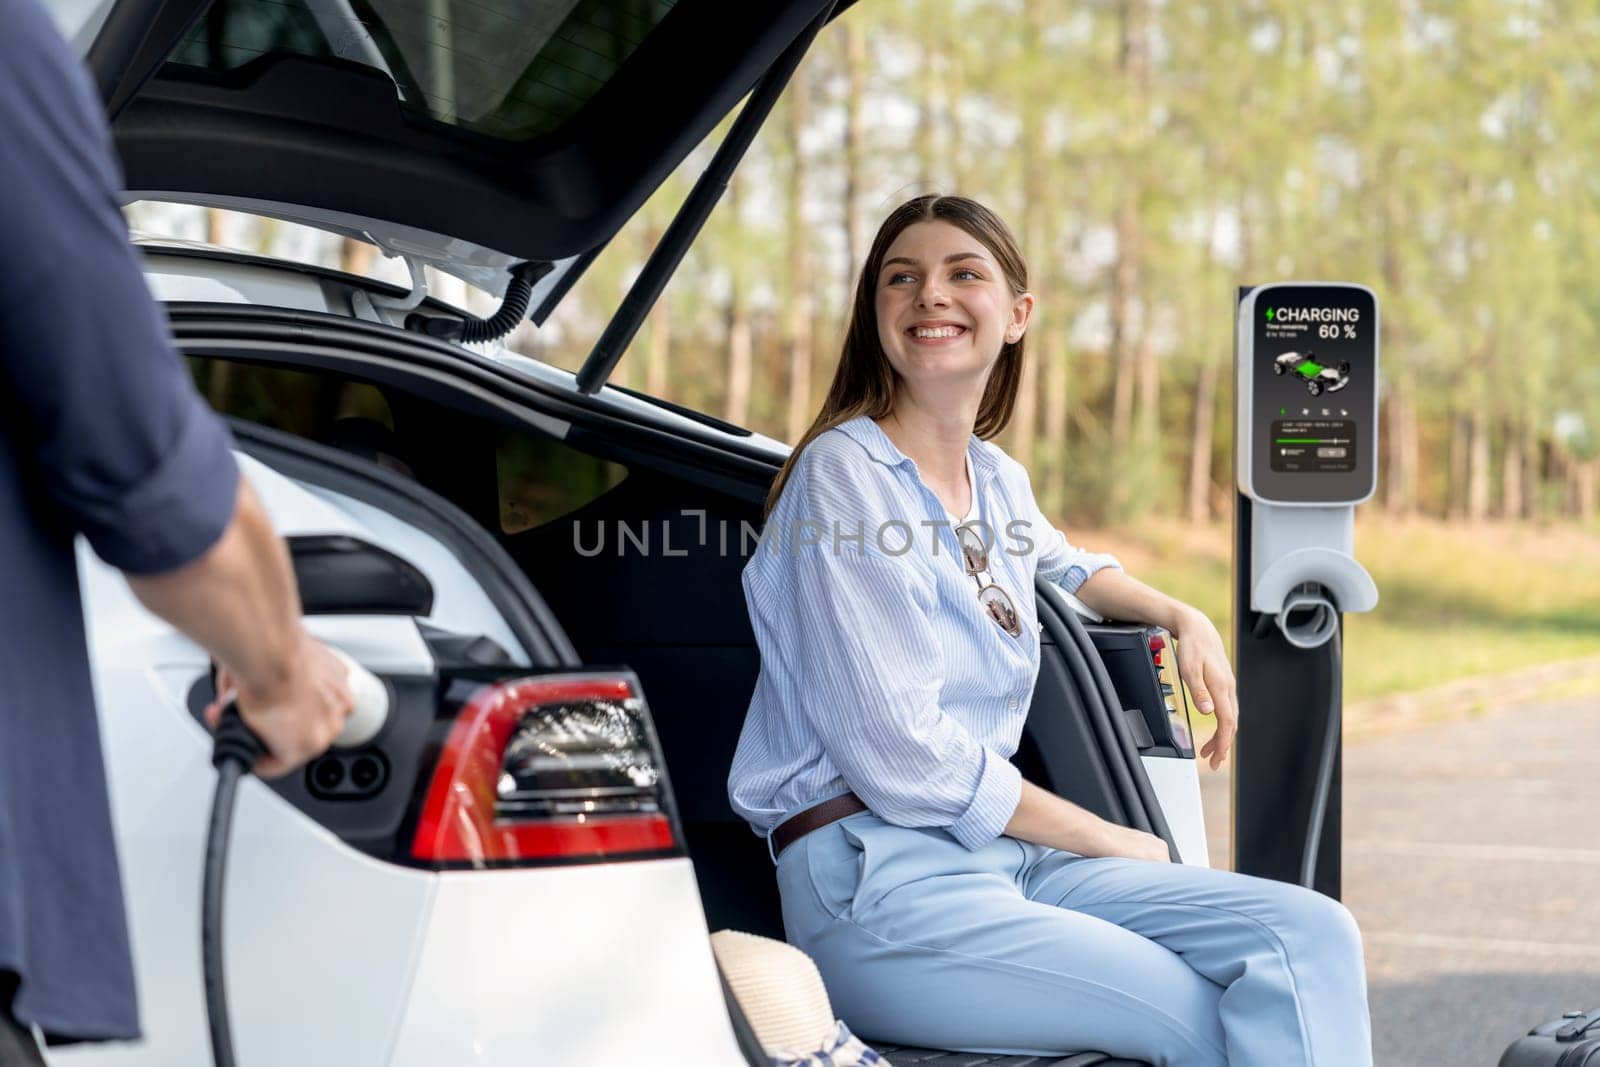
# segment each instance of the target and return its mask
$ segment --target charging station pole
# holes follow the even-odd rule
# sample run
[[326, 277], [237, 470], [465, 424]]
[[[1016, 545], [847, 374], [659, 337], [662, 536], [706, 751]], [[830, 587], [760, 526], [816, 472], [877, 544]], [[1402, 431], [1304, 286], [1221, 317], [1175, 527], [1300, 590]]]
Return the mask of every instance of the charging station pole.
[[[1318, 656], [1311, 667], [1304, 652], [1289, 645], [1275, 627], [1260, 636], [1255, 635], [1248, 590], [1251, 499], [1236, 491], [1234, 557], [1234, 660], [1238, 686], [1239, 730], [1234, 750], [1231, 793], [1233, 869], [1242, 873], [1289, 882], [1298, 881], [1311, 805], [1319, 741], [1325, 734], [1327, 708], [1318, 705], [1333, 683], [1328, 657]], [[1336, 752], [1313, 888], [1337, 900], [1341, 897], [1341, 808], [1342, 754]]]
[[1364, 286], [1340, 283], [1279, 283], [1240, 289], [1236, 305], [1236, 415], [1234, 439], [1237, 479], [1234, 520], [1234, 654], [1240, 713], [1232, 776], [1232, 852], [1235, 871], [1290, 882], [1302, 882], [1309, 847], [1317, 849], [1309, 885], [1336, 900], [1341, 894], [1340, 739], [1343, 613], [1374, 608], [1378, 590], [1353, 555], [1354, 508], [1376, 490], [1378, 323], [1376, 296]]

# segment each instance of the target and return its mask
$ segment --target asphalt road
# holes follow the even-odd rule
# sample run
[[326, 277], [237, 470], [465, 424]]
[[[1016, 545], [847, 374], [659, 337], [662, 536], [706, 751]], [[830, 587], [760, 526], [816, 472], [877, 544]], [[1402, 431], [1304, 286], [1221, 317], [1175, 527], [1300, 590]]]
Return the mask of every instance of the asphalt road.
[[[1344, 897], [1364, 932], [1376, 1063], [1382, 1067], [1495, 1064], [1506, 1046], [1530, 1027], [1574, 1008], [1600, 1009], [1600, 698], [1524, 705], [1450, 722], [1427, 725], [1346, 746], [1344, 786]], [[1213, 865], [1227, 865], [1228, 785], [1226, 773], [1202, 774]]]

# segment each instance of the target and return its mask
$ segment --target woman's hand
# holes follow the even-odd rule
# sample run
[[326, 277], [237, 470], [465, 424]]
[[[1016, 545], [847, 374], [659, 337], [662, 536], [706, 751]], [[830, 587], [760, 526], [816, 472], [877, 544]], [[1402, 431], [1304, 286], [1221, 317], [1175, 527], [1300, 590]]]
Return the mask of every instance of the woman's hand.
[[1171, 863], [1171, 853], [1166, 843], [1155, 834], [1107, 823], [1109, 838], [1107, 846], [1099, 855], [1109, 857], [1120, 857], [1150, 862]]
[[1209, 758], [1211, 769], [1216, 770], [1230, 750], [1236, 733], [1238, 716], [1236, 683], [1220, 634], [1208, 618], [1198, 610], [1184, 606], [1172, 631], [1178, 647], [1181, 680], [1188, 688], [1199, 712], [1216, 715], [1217, 727], [1213, 736], [1200, 751], [1201, 759]]

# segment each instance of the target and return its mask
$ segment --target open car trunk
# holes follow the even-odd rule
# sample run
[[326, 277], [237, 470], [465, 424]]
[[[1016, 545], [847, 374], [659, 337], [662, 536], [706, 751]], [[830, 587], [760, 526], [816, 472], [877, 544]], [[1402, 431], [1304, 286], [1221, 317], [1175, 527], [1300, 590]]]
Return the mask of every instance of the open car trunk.
[[[421, 373], [427, 353], [385, 354], [393, 332], [327, 317], [187, 308], [174, 321], [202, 389], [223, 412], [264, 422], [397, 471], [443, 497], [482, 527], [497, 559], [531, 584], [581, 665], [623, 665], [635, 672], [649, 701], [710, 930], [732, 928], [783, 939], [775, 882], [764, 842], [730, 811], [726, 793], [727, 772], [760, 665], [739, 577], [776, 464], [750, 454], [729, 434], [724, 448], [642, 429], [597, 402], [545, 393], [487, 360], [454, 356], [453, 378]], [[1099, 625], [1086, 628], [1052, 589], [1042, 589], [1043, 664], [1021, 750], [1015, 760], [1026, 777], [1110, 819], [1170, 836], [1166, 808], [1198, 801], [1192, 756], [1163, 724], [1172, 720], [1137, 627]], [[1155, 759], [1184, 764], [1177, 776], [1145, 773]], [[948, 1063], [1042, 1063], [1040, 1059], [967, 1057]], [[1192, 834], [1183, 845], [1186, 861], [1206, 862], [1195, 846]], [[941, 1062], [905, 1051], [894, 1062]], [[1115, 1061], [1067, 1058], [1074, 1065]]]

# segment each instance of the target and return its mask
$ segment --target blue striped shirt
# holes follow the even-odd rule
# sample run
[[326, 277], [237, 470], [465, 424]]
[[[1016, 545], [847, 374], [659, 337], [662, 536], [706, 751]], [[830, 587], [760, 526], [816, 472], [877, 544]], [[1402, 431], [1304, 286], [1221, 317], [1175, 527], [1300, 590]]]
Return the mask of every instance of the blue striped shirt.
[[731, 806], [761, 834], [821, 800], [853, 790], [884, 821], [903, 826], [942, 827], [972, 850], [999, 836], [1020, 801], [1020, 774], [1009, 761], [1018, 746], [1039, 668], [1039, 635], [1033, 585], [1036, 574], [1073, 593], [1093, 573], [1118, 561], [1071, 546], [1038, 509], [1026, 470], [996, 446], [972, 436], [968, 448], [976, 507], [988, 533], [989, 575], [1012, 597], [1023, 631], [1015, 638], [998, 626], [979, 603], [976, 583], [966, 572], [949, 516], [914, 465], [871, 419], [860, 416], [818, 436], [801, 454], [742, 579], [761, 659], [761, 671], [730, 771]]

